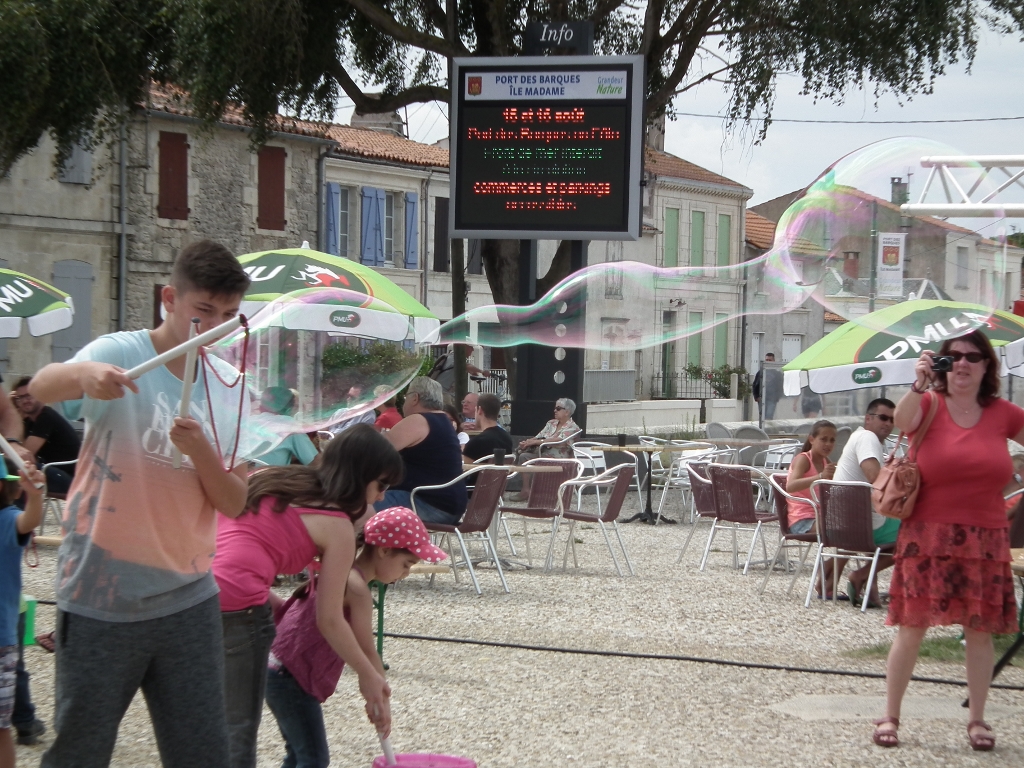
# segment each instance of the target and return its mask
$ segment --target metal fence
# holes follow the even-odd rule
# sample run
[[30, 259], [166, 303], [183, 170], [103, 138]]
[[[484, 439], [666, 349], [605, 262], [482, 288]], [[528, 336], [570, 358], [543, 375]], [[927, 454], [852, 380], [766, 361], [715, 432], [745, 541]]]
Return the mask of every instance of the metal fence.
[[683, 372], [676, 372], [666, 377], [660, 371], [652, 376], [650, 395], [652, 399], [713, 399], [722, 397], [714, 388], [709, 380], [702, 378], [693, 378]]

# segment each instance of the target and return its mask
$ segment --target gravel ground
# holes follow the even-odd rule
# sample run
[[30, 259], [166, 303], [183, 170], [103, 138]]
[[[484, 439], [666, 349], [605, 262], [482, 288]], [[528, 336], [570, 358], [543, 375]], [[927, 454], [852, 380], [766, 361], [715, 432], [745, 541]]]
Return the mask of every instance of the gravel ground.
[[[957, 710], [964, 688], [912, 682], [898, 750], [883, 750], [871, 744], [871, 717], [881, 715], [884, 680], [769, 670], [694, 662], [584, 655], [389, 638], [384, 647], [393, 692], [394, 744], [402, 752], [430, 751], [470, 756], [485, 768], [541, 766], [765, 765], [782, 761], [795, 765], [971, 766], [1024, 765], [1024, 692], [992, 690], [987, 716], [999, 738], [994, 754], [972, 753], [965, 737], [966, 710]], [[666, 654], [797, 667], [883, 672], [884, 660], [848, 657], [852, 650], [892, 639], [881, 610], [855, 611], [847, 603], [802, 605], [809, 570], [789, 598], [781, 571], [773, 577], [763, 598], [756, 595], [764, 567], [753, 568], [746, 578], [732, 569], [728, 540], [720, 535], [704, 573], [696, 570], [707, 533], [702, 525], [680, 565], [674, 561], [690, 527], [629, 525], [621, 529], [638, 574], [635, 578], [617, 578], [598, 528], [576, 528], [581, 570], [569, 572], [513, 569], [507, 576], [512, 594], [503, 593], [494, 570], [479, 569], [484, 594], [478, 598], [470, 584], [441, 574], [432, 588], [426, 577], [414, 576], [387, 594], [387, 632], [608, 651]], [[346, 674], [325, 710], [334, 766], [366, 768], [381, 750], [363, 714], [355, 677]], [[140, 768], [161, 764], [141, 695], [134, 701], [122, 725], [113, 765]], [[31, 646], [26, 655], [40, 718], [52, 721], [53, 656]], [[25, 570], [26, 591], [42, 599], [53, 599], [54, 551], [40, 550], [40, 567]], [[284, 750], [272, 715], [267, 710], [260, 736], [260, 768], [279, 767]], [[922, 661], [915, 671], [922, 676], [963, 679], [962, 665]], [[17, 748], [20, 765], [36, 765], [45, 745]], [[40, 605], [36, 631], [53, 628], [54, 608]], [[1010, 666], [998, 682], [1024, 686], [1024, 671]], [[543, 524], [531, 524], [535, 556], [547, 543]], [[521, 517], [510, 522], [516, 542], [521, 541]], [[741, 552], [750, 534], [740, 534]], [[932, 631], [956, 635], [952, 628]]]

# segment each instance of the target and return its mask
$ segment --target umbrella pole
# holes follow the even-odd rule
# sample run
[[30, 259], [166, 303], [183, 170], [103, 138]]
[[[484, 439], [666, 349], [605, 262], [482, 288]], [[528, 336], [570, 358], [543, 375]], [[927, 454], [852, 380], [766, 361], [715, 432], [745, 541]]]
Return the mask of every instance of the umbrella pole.
[[[182, 393], [179, 409], [179, 416], [187, 419], [190, 413], [191, 397], [196, 371], [195, 372], [198, 347], [194, 346], [187, 351], [186, 356]], [[172, 454], [172, 460], [173, 468], [180, 469], [182, 464], [182, 454], [178, 448], [174, 447]], [[200, 318], [193, 318], [190, 328], [189, 340], [196, 338]]]

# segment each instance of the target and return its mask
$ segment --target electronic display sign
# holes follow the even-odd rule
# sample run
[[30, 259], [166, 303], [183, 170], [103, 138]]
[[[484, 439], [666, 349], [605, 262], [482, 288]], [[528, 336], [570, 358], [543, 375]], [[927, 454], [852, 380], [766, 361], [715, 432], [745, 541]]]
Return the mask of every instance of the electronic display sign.
[[571, 56], [563, 57], [467, 58], [454, 59], [450, 149], [451, 198], [450, 230], [453, 237], [514, 239], [633, 240], [639, 238], [643, 84], [643, 59], [639, 56], [608, 57]]

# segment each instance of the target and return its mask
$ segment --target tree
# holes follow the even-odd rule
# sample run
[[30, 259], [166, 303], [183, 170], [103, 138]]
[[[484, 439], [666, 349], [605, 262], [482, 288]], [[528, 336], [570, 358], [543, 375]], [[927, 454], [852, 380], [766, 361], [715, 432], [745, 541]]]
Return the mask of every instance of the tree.
[[[79, 140], [95, 142], [145, 98], [148, 80], [172, 82], [189, 91], [196, 115], [215, 122], [229, 102], [240, 103], [259, 143], [273, 127], [280, 108], [315, 119], [329, 119], [343, 94], [362, 112], [386, 112], [421, 101], [448, 101], [447, 59], [454, 56], [516, 55], [521, 51], [524, 25], [531, 20], [592, 19], [599, 54], [641, 53], [647, 61], [646, 118], [670, 112], [676, 95], [710, 81], [726, 82], [732, 95], [725, 114], [732, 124], [762, 116], [761, 136], [768, 130], [778, 74], [798, 72], [808, 93], [840, 102], [851, 89], [872, 87], [876, 96], [888, 90], [904, 100], [930, 91], [935, 78], [953, 63], [972, 61], [981, 22], [1006, 35], [1024, 31], [1024, 6], [1020, 1], [906, 0], [650, 0], [642, 6], [623, 0], [444, 0], [353, 0], [3, 0], [0, 13], [0, 174], [49, 132], [55, 136], [62, 159]], [[499, 303], [517, 303], [518, 246], [512, 241], [487, 241], [482, 250], [492, 294]], [[552, 286], [569, 268], [564, 248], [543, 284]], [[363, 79], [375, 94], [358, 85]]]

